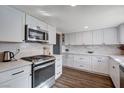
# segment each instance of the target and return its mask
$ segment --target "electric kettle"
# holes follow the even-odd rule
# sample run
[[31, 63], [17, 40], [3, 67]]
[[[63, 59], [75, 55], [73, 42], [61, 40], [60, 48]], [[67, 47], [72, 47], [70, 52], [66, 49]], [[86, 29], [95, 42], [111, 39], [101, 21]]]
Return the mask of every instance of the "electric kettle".
[[4, 51], [3, 56], [3, 62], [7, 62], [11, 61], [14, 57], [14, 53], [9, 51]]

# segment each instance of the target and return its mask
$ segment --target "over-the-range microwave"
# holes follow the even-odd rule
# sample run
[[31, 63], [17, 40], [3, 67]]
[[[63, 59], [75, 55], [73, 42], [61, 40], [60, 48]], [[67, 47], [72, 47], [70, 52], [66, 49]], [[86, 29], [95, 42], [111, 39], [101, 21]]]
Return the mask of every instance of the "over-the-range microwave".
[[48, 31], [44, 30], [40, 29], [42, 28], [36, 27], [35, 29], [33, 28], [28, 27], [28, 25], [25, 25], [25, 41], [30, 42], [42, 42], [47, 43], [49, 38], [48, 33]]

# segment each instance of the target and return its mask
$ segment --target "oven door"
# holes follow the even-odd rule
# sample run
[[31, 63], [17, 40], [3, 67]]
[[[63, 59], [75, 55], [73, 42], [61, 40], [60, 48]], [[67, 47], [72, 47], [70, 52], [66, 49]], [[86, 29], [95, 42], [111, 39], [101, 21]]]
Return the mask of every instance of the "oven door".
[[53, 61], [54, 62], [50, 62], [43, 64], [40, 65], [40, 64], [34, 67], [33, 70], [33, 86], [34, 88], [45, 87], [51, 87], [55, 82], [55, 62]]

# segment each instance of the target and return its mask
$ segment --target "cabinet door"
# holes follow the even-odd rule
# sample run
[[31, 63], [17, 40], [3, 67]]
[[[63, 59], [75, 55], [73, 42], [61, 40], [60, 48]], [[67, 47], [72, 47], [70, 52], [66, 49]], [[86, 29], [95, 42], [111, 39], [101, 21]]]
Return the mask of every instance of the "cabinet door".
[[122, 25], [119, 25], [118, 30], [119, 30], [118, 35], [118, 39], [121, 44], [124, 44], [124, 35], [123, 37], [124, 33], [124, 24], [120, 24]]
[[67, 55], [69, 54], [63, 56], [63, 65], [66, 66], [73, 67], [74, 65], [74, 59], [73, 55]]
[[39, 22], [38, 19], [35, 18], [29, 15], [26, 15], [26, 24], [27, 24], [29, 28], [37, 29], [37, 26], [39, 26]]
[[26, 15], [26, 24], [27, 24], [29, 28], [37, 29], [37, 27], [38, 27], [43, 30], [47, 30], [47, 24], [45, 23], [40, 20], [36, 19], [36, 18], [29, 15]]
[[73, 55], [68, 55], [67, 58], [67, 66], [73, 67], [74, 65], [74, 59]]
[[97, 30], [99, 31], [93, 31], [93, 43], [94, 45], [98, 45], [103, 44], [103, 31]]
[[70, 33], [70, 45], [76, 45], [76, 33]]
[[31, 88], [31, 76], [28, 74], [27, 73], [26, 75], [13, 79], [1, 84], [0, 85], [1, 89], [2, 87], [5, 88]]
[[65, 35], [65, 45], [70, 45], [70, 34], [68, 33], [66, 34]]
[[48, 25], [49, 38], [49, 44], [56, 44], [56, 28], [52, 26]]
[[109, 29], [105, 29], [104, 32], [104, 43], [107, 44], [118, 44], [117, 32], [117, 28], [111, 28]]
[[81, 32], [77, 32], [76, 34], [75, 32], [76, 38], [75, 37], [76, 40], [75, 45], [83, 45], [83, 33]]
[[87, 32], [83, 32], [83, 44], [86, 45], [92, 45], [92, 31], [85, 31]]
[[92, 56], [92, 69], [94, 72], [105, 73], [103, 74], [108, 74], [108, 62], [109, 58], [107, 57], [96, 56]]
[[120, 86], [120, 75], [119, 68], [119, 64], [112, 59], [110, 60], [109, 69], [109, 73], [112, 80], [115, 86], [115, 87], [119, 88]]
[[25, 17], [25, 13], [19, 11], [13, 8], [6, 6], [0, 6], [0, 41], [7, 42], [22, 42], [24, 39], [24, 27]]
[[55, 79], [57, 79], [61, 76], [62, 72], [62, 56], [61, 55], [57, 55], [57, 57], [55, 54], [56, 59], [55, 66]]

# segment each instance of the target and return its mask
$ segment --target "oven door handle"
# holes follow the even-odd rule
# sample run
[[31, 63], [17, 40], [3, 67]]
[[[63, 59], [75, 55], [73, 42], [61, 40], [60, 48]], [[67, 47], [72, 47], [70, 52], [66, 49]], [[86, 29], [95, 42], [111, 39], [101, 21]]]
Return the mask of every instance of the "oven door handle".
[[39, 69], [44, 68], [51, 65], [55, 63], [56, 62], [50, 62], [52, 63], [43, 64], [45, 65], [40, 65], [36, 67], [34, 67], [34, 71], [38, 70]]

